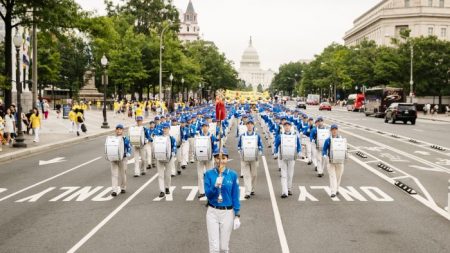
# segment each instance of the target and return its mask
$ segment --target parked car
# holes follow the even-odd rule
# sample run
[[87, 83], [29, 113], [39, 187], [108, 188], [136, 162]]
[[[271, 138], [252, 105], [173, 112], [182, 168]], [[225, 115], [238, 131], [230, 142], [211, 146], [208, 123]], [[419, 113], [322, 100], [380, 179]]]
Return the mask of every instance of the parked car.
[[414, 104], [406, 103], [392, 103], [385, 112], [385, 123], [388, 123], [390, 121], [393, 125], [397, 121], [402, 121], [405, 125], [409, 121], [414, 126], [417, 118], [417, 110], [415, 105]]
[[306, 110], [306, 102], [302, 101], [298, 101], [300, 102], [297, 102], [297, 108], [302, 108]]
[[331, 111], [331, 109], [332, 107], [330, 103], [326, 102], [322, 102], [319, 107], [319, 111], [326, 110]]

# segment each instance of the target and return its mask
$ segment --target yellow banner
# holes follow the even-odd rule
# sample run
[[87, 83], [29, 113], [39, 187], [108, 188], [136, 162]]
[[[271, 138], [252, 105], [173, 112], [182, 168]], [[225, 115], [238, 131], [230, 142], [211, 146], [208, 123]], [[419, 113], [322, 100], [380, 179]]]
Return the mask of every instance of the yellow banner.
[[262, 92], [250, 91], [229, 90], [226, 90], [225, 94], [226, 100], [230, 101], [232, 100], [236, 100], [242, 102], [246, 101], [250, 101], [255, 102], [259, 100], [265, 100], [270, 99], [270, 95], [268, 91], [261, 93]]

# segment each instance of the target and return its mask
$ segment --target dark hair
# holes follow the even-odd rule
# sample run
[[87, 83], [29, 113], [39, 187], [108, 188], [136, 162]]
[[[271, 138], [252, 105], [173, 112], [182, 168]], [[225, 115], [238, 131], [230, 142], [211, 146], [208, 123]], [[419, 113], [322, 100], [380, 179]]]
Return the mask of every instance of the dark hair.
[[39, 111], [37, 107], [33, 107], [33, 110], [36, 110], [36, 116], [39, 116]]

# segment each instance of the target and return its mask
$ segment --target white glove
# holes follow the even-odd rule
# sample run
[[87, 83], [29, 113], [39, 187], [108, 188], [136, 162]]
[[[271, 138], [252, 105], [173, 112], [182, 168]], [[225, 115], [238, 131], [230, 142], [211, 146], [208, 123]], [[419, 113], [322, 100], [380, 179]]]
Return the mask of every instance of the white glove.
[[241, 224], [240, 221], [239, 217], [235, 217], [234, 219], [234, 223], [233, 228], [235, 230], [239, 229]]
[[215, 183], [215, 187], [217, 188], [221, 186], [223, 181], [223, 177], [219, 176], [219, 178], [218, 176]]

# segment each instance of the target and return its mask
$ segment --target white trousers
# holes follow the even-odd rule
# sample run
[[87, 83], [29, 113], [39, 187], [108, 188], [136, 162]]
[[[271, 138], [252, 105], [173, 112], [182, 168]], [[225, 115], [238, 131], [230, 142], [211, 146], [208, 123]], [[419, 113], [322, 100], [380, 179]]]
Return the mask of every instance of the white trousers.
[[326, 159], [323, 159], [323, 155], [322, 157], [321, 152], [323, 151], [316, 149], [317, 153], [316, 155], [317, 157], [316, 156], [317, 164], [317, 173], [319, 174], [323, 174], [326, 162]]
[[158, 180], [159, 184], [160, 192], [165, 192], [165, 189], [171, 187], [171, 173], [172, 169], [174, 166], [174, 159], [173, 157], [170, 161], [166, 162], [157, 161]]
[[177, 149], [177, 151], [175, 156], [176, 157], [172, 158], [174, 166], [172, 167], [171, 172], [172, 175], [175, 176], [177, 171], [177, 167], [178, 167], [178, 171], [181, 171], [181, 167], [180, 169], [179, 165], [181, 154], [181, 150], [178, 146]]
[[127, 183], [126, 173], [127, 167], [127, 159], [125, 158], [121, 161], [111, 162], [111, 166], [112, 186], [112, 191], [118, 193], [120, 193], [121, 189], [126, 189]]
[[146, 155], [146, 151], [145, 147], [134, 147], [134, 157], [135, 161], [134, 172], [135, 175], [140, 175], [141, 173], [146, 171], [147, 162]]
[[147, 164], [152, 165], [153, 159], [153, 143], [150, 142], [145, 145], [146, 154]]
[[259, 165], [258, 161], [251, 162], [247, 162], [241, 161], [241, 166], [243, 169], [244, 177], [245, 195], [249, 195], [252, 194], [250, 193], [255, 191], [256, 182], [257, 178], [257, 170]]
[[180, 159], [180, 164], [181, 166], [185, 166], [187, 165], [189, 160], [189, 156], [190, 146], [188, 141], [184, 141], [181, 146]]
[[34, 136], [34, 140], [35, 142], [39, 142], [39, 136], [40, 128], [33, 128]]
[[344, 170], [344, 164], [328, 163], [328, 165], [327, 167], [329, 175], [330, 183], [331, 194], [336, 194], [340, 186], [341, 180]]
[[189, 147], [190, 145], [189, 154], [189, 160], [190, 162], [194, 162], [194, 150], [195, 138], [191, 138], [187, 139], [189, 140]]
[[229, 242], [231, 234], [233, 227], [233, 223], [234, 217], [233, 210], [219, 210], [208, 206], [208, 208], [206, 216], [208, 236], [210, 253], [218, 253], [222, 252], [229, 253]]
[[294, 172], [295, 160], [285, 161], [281, 160], [281, 178], [282, 194], [284, 194], [288, 195], [288, 191], [292, 191], [292, 184]]
[[308, 162], [312, 162], [312, 157], [310, 156], [312, 156], [311, 152], [313, 151], [311, 151], [312, 147], [311, 149], [312, 145], [311, 143], [308, 139], [308, 141], [306, 141], [306, 157], [308, 161]]
[[208, 160], [210, 161], [197, 161], [197, 168], [198, 184], [199, 194], [205, 194], [204, 183], [204, 173], [208, 170], [212, 169], [214, 166], [214, 161], [212, 160]]
[[314, 166], [316, 167], [318, 166], [317, 161], [317, 157], [318, 151], [316, 147], [316, 143], [314, 142], [310, 142], [311, 144], [311, 158]]

